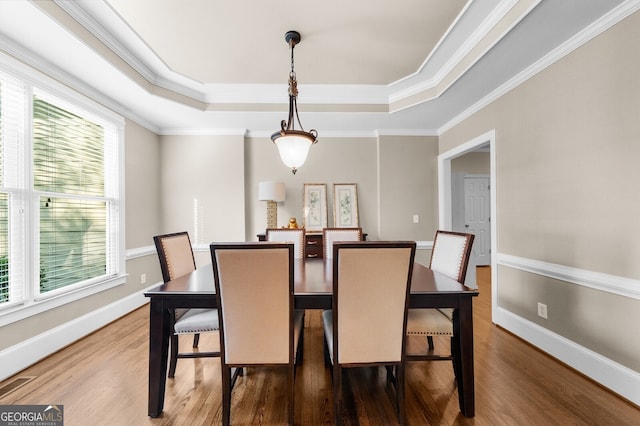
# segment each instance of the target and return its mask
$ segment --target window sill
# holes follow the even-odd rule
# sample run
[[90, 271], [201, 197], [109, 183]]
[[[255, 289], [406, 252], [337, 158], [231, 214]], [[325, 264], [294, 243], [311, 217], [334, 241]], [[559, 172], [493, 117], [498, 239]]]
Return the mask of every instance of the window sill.
[[81, 299], [126, 283], [126, 276], [122, 275], [95, 284], [50, 298], [17, 305], [9, 307], [0, 311], [0, 327], [19, 321], [24, 319], [58, 307], [63, 306]]

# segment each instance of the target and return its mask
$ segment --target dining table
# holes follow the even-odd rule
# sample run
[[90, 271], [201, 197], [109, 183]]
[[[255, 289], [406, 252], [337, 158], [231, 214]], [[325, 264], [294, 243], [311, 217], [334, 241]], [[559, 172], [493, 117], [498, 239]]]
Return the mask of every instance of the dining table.
[[[173, 332], [170, 328], [170, 311], [176, 308], [216, 308], [215, 290], [212, 264], [197, 268], [193, 272], [145, 291], [144, 295], [150, 299], [149, 349], [148, 416], [159, 417], [163, 411], [170, 337]], [[459, 373], [456, 377], [460, 411], [466, 417], [473, 417], [475, 413], [474, 378], [473, 327], [472, 299], [479, 294], [477, 289], [469, 288], [449, 277], [415, 262], [413, 268], [409, 304], [409, 308], [454, 308], [453, 321], [454, 333], [452, 345], [457, 345]], [[333, 274], [333, 263], [331, 259], [300, 259], [295, 261], [294, 270], [294, 297], [295, 309], [332, 309]]]

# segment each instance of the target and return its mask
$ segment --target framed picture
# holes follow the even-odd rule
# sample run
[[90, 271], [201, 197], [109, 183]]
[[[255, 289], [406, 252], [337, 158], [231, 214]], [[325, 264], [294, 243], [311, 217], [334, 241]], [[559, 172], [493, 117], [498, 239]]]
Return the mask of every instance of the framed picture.
[[306, 184], [305, 182], [304, 187], [303, 201], [304, 205], [303, 207], [304, 227], [306, 232], [322, 232], [323, 228], [327, 227], [327, 203], [326, 184]]
[[351, 184], [334, 184], [333, 205], [334, 203], [334, 227], [339, 228], [344, 228], [359, 227], [358, 208], [357, 187], [355, 183]]

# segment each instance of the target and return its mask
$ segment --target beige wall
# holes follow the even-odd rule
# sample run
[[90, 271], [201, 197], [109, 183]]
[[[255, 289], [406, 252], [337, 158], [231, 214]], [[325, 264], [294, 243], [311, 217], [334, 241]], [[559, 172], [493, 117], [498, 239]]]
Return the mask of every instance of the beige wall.
[[328, 226], [333, 226], [333, 183], [353, 183], [357, 184], [358, 198], [359, 222], [364, 231], [372, 235], [376, 235], [377, 214], [376, 161], [376, 138], [320, 138], [317, 143], [311, 147], [307, 160], [295, 175], [281, 162], [277, 149], [269, 138], [248, 138], [246, 142], [247, 148], [247, 184], [246, 188], [248, 215], [251, 219], [247, 222], [248, 236], [255, 239], [255, 234], [264, 232], [266, 225], [266, 203], [258, 200], [258, 182], [271, 180], [284, 182], [286, 187], [286, 201], [278, 204], [278, 226], [284, 226], [290, 217], [295, 217], [301, 227], [303, 223], [303, 189], [305, 183], [327, 184], [327, 214]]
[[[380, 238], [387, 239], [432, 240], [438, 225], [437, 162], [437, 137], [415, 137], [381, 136], [379, 144], [380, 177]], [[416, 213], [419, 217], [419, 223], [413, 223], [413, 217]]]
[[154, 244], [149, 235], [154, 235], [161, 227], [161, 205], [160, 201], [161, 187], [159, 162], [160, 164], [160, 140], [158, 136], [134, 122], [127, 121], [125, 137], [125, 186], [126, 232], [126, 248], [131, 249]]
[[[627, 278], [640, 279], [640, 239], [632, 237], [632, 229], [640, 209], [640, 200], [634, 188], [640, 178], [639, 158], [640, 62], [640, 13], [635, 13], [444, 134], [440, 140], [440, 152], [444, 152], [492, 129], [496, 130], [498, 253]], [[640, 300], [631, 299], [501, 266], [498, 272], [498, 302], [499, 306], [640, 372], [640, 338], [629, 339], [628, 328], [640, 321]], [[549, 319], [541, 322], [537, 314], [537, 301], [549, 304]]]
[[[278, 225], [282, 226], [293, 216], [302, 225], [303, 191], [304, 183], [322, 183], [327, 184], [328, 225], [333, 227], [333, 183], [357, 183], [360, 226], [370, 239], [398, 239], [431, 240], [437, 223], [437, 137], [424, 137], [384, 136], [379, 138], [320, 138], [317, 144], [312, 146], [307, 161], [294, 176], [282, 163], [276, 148], [268, 138], [246, 138], [246, 177], [247, 235], [250, 240], [258, 233], [264, 232], [266, 224], [266, 204], [258, 200], [258, 182], [268, 180], [283, 181], [286, 186], [286, 201], [278, 205]], [[419, 224], [412, 224], [412, 214], [420, 214], [421, 220]]]
[[451, 173], [477, 174], [490, 174], [490, 154], [487, 152], [471, 152], [456, 158], [451, 161]]
[[244, 224], [244, 145], [242, 136], [161, 136], [160, 178], [161, 186], [161, 215], [163, 232], [189, 231], [193, 244], [207, 244], [213, 241], [245, 241]]

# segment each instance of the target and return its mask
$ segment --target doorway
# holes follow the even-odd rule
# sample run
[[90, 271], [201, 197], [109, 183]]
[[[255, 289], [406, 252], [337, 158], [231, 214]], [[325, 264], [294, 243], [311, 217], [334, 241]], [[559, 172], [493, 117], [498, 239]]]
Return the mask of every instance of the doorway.
[[[490, 158], [489, 175], [489, 223], [490, 251], [491, 255], [489, 261], [491, 266], [492, 312], [496, 312], [497, 302], [497, 267], [496, 256], [498, 252], [497, 247], [497, 226], [498, 222], [496, 202], [496, 169], [495, 130], [492, 130], [438, 156], [438, 182], [439, 204], [439, 229], [453, 230], [454, 215], [453, 210], [454, 205], [453, 198], [453, 183], [455, 179], [452, 172], [452, 160], [480, 149], [488, 149]], [[460, 211], [458, 206], [455, 211]]]

